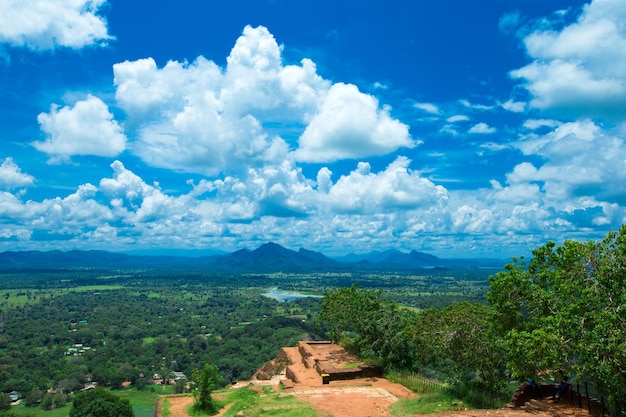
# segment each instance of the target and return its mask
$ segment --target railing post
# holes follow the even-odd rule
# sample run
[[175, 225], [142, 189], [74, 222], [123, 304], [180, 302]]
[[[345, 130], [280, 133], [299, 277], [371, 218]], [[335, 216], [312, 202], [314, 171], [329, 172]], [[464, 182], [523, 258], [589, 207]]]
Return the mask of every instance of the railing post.
[[601, 405], [602, 417], [605, 417], [605, 413], [604, 398], [605, 397], [601, 396]]
[[578, 407], [581, 408], [582, 408], [581, 399], [580, 384], [581, 383], [577, 382], [577, 389], [578, 403]]

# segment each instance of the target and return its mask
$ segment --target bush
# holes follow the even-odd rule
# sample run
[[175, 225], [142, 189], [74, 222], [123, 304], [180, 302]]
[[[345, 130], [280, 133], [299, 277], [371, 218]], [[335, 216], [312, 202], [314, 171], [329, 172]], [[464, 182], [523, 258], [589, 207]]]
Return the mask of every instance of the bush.
[[122, 399], [109, 391], [99, 388], [98, 388], [78, 394], [75, 398], [70, 413], [70, 417], [90, 417], [94, 416], [103, 417], [134, 417], [134, 413], [128, 399]]

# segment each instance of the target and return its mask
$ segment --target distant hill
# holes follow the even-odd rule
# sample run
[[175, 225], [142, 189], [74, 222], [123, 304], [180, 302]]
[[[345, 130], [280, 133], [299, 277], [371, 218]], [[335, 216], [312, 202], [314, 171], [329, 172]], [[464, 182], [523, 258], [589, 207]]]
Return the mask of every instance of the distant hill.
[[504, 266], [509, 260], [490, 258], [442, 258], [429, 254], [413, 250], [409, 253], [402, 252], [397, 250], [389, 250], [385, 251], [375, 251], [364, 254], [351, 254], [334, 259], [342, 263], [347, 263], [360, 266], [364, 268], [408, 269], [415, 268], [435, 268], [458, 267], [488, 267], [499, 268]]
[[219, 256], [215, 258], [220, 268], [229, 268], [238, 270], [242, 270], [264, 272], [273, 272], [277, 271], [294, 272], [299, 271], [304, 272], [314, 270], [324, 270], [341, 267], [340, 263], [329, 258], [320, 253], [302, 249], [296, 252], [285, 248], [275, 243], [267, 243], [252, 251], [245, 249], [240, 250], [228, 255]]
[[49, 270], [82, 268], [97, 269], [117, 269], [140, 268], [150, 269], [167, 268], [181, 268], [208, 269], [216, 271], [237, 273], [248, 272], [268, 273], [273, 272], [300, 272], [365, 270], [405, 270], [427, 268], [468, 267], [502, 267], [507, 261], [495, 259], [445, 259], [421, 252], [415, 251], [408, 253], [393, 250], [359, 255], [348, 255], [344, 257], [332, 259], [320, 253], [301, 248], [297, 251], [291, 250], [271, 242], [262, 245], [253, 250], [244, 249], [228, 254], [204, 256], [165, 256], [133, 255], [92, 250], [88, 251], [75, 250], [66, 252], [58, 251], [9, 251], [0, 253], [0, 271], [23, 270]]

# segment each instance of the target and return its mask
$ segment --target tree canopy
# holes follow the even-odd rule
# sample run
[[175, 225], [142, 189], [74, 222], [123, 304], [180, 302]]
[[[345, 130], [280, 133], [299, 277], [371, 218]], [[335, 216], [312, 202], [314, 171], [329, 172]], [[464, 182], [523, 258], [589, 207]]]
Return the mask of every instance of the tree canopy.
[[197, 410], [204, 412], [210, 412], [214, 411], [214, 407], [213, 400], [211, 395], [212, 391], [216, 388], [219, 381], [218, 374], [218, 367], [213, 365], [206, 364], [200, 369], [195, 369], [192, 373], [192, 382], [195, 384], [192, 393], [195, 403], [194, 405]]
[[80, 393], [75, 398], [69, 416], [72, 417], [134, 417], [134, 413], [132, 407], [127, 399], [122, 399], [109, 391], [101, 388], [97, 388], [92, 390]]
[[603, 393], [618, 403], [626, 398], [626, 226], [617, 232], [611, 232], [601, 241], [578, 242], [569, 240], [559, 247], [552, 241], [532, 252], [533, 257], [528, 261], [524, 258], [516, 259], [501, 272], [491, 278], [491, 290], [487, 297], [495, 310], [494, 322], [508, 354], [508, 365], [515, 377], [536, 377], [540, 372], [562, 370], [576, 380], [589, 379]]

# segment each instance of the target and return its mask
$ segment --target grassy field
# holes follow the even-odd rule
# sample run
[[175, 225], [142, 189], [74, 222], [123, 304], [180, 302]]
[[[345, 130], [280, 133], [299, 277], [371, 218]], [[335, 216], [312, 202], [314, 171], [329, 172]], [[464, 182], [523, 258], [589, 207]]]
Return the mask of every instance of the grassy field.
[[453, 410], [461, 410], [465, 407], [461, 401], [446, 393], [436, 392], [435, 393], [421, 394], [418, 398], [412, 399], [402, 400], [392, 405], [391, 410], [392, 416], [402, 417], [403, 416], [409, 416], [417, 414], [436, 414]]
[[281, 392], [271, 389], [267, 390], [263, 390], [263, 394], [252, 389], [248, 388], [242, 388], [217, 391], [215, 392], [216, 404], [220, 409], [227, 406], [228, 404], [232, 404], [223, 415], [225, 417], [234, 417], [238, 415], [257, 415], [300, 417], [315, 417], [319, 415], [308, 402], [298, 400], [292, 395], [283, 396]]
[[[128, 399], [132, 407], [136, 417], [151, 417], [153, 416], [156, 403], [160, 395], [168, 395], [173, 394], [173, 386], [168, 386], [152, 385], [151, 388], [140, 391], [135, 389], [117, 390], [111, 391], [121, 398]], [[44, 410], [38, 407], [28, 407], [24, 405], [11, 407], [11, 412], [19, 416], [50, 417], [68, 417], [71, 407], [71, 401], [65, 406], [57, 409], [49, 410]]]
[[71, 403], [67, 403], [69, 404], [61, 408], [50, 410], [47, 411], [37, 407], [27, 407], [22, 405], [16, 406], [11, 407], [10, 411], [14, 414], [20, 416], [33, 416], [40, 417], [38, 416], [55, 417], [68, 417], [71, 407]]
[[30, 288], [18, 289], [6, 289], [0, 291], [0, 306], [7, 308], [23, 307], [25, 305], [32, 302], [37, 302], [42, 297], [55, 296], [69, 293], [70, 292], [96, 292], [112, 290], [117, 290], [125, 288], [123, 285], [87, 285], [68, 288], [31, 289]]

